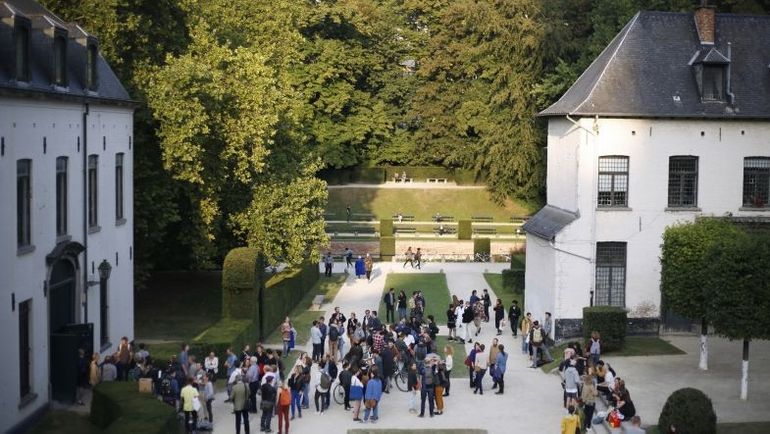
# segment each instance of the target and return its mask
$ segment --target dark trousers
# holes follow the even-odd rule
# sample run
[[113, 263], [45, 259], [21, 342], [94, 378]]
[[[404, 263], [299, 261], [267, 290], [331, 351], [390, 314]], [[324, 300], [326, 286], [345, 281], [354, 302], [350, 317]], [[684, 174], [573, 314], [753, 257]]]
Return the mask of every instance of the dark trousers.
[[333, 274], [332, 273], [333, 264], [331, 264], [325, 263], [325, 276], [329, 277]]
[[481, 394], [483, 394], [483, 390], [482, 381], [486, 370], [484, 369], [477, 371], [475, 378], [475, 391], [477, 391]]
[[271, 420], [273, 415], [274, 409], [271, 405], [269, 409], [262, 409], [261, 423], [260, 425], [262, 430], [266, 431], [270, 429]]
[[118, 362], [114, 365], [116, 366], [117, 374], [117, 381], [127, 381], [128, 375], [129, 367], [127, 364], [123, 364], [123, 363]]
[[499, 334], [501, 332], [500, 327], [500, 323], [502, 319], [502, 318], [495, 317], [495, 328]]
[[395, 323], [395, 312], [394, 305], [390, 304], [392, 305], [386, 305], [386, 322], [391, 323]]
[[517, 336], [517, 328], [518, 318], [516, 317], [511, 317], [513, 318], [509, 318], [510, 322], [510, 326], [514, 337]]
[[434, 386], [431, 385], [427, 386], [423, 386], [421, 389], [421, 408], [420, 415], [425, 415], [425, 410], [426, 398], [428, 401], [429, 413], [432, 417], [434, 413], [435, 391]]
[[350, 392], [350, 385], [348, 385], [343, 387], [344, 391], [344, 408], [346, 409], [350, 409], [351, 407], [349, 398]]
[[446, 380], [447, 378], [446, 384], [444, 389], [444, 393], [447, 397], [449, 395], [451, 383], [451, 370], [447, 370], [446, 375]]
[[366, 270], [366, 276], [367, 280], [371, 280], [371, 276], [372, 270]]
[[584, 407], [584, 426], [586, 429], [590, 429], [592, 424], [592, 420], [595, 409], [595, 404], [585, 404]]
[[474, 388], [475, 383], [474, 378], [474, 369], [473, 367], [469, 367], [468, 369], [469, 375], [469, 386], [470, 388]]
[[500, 374], [498, 378], [496, 379], [496, 383], [498, 386], [498, 392], [502, 394], [504, 391], [504, 374]]
[[[314, 400], [316, 411], [325, 411], [329, 406], [329, 401], [330, 395], [328, 391], [324, 393], [317, 390], [315, 390]], [[321, 398], [321, 405], [319, 408], [319, 398]]]
[[259, 388], [259, 381], [249, 382], [250, 396], [250, 404], [249, 411], [256, 414], [257, 408], [256, 404], [257, 400], [257, 392]]
[[197, 428], [197, 412], [193, 411], [184, 411], [185, 424], [185, 428], [187, 433], [193, 433]]
[[240, 434], [241, 423], [243, 423], [245, 431], [245, 434], [250, 434], [249, 415], [247, 410], [235, 411], [236, 434]]
[[323, 343], [320, 344], [312, 344], [313, 346], [312, 357], [313, 361], [318, 361], [323, 354]]

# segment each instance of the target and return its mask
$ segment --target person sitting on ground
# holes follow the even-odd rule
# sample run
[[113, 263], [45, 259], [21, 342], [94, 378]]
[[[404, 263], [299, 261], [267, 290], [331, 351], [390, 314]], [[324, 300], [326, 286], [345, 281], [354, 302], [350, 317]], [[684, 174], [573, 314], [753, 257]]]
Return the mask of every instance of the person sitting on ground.
[[597, 382], [597, 390], [604, 395], [605, 399], [612, 400], [612, 394], [615, 387], [614, 374], [610, 367], [604, 361], [600, 360], [597, 364], [596, 368]]
[[615, 378], [615, 386], [613, 396], [616, 407], [623, 416], [623, 420], [628, 420], [635, 416], [636, 412], [634, 404], [631, 399], [629, 391], [626, 389], [624, 380], [618, 377], [619, 378]]

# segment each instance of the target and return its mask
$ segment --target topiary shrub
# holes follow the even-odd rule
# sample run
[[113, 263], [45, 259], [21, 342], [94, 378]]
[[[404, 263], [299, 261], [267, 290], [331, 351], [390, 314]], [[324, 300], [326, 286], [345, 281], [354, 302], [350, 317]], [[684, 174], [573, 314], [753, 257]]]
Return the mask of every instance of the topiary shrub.
[[458, 235], [458, 239], [463, 240], [470, 240], [472, 237], [472, 224], [471, 220], [459, 220], [457, 233]]
[[520, 269], [510, 270], [512, 269], [503, 269], [502, 272], [502, 281], [503, 287], [516, 293], [522, 294], [524, 291], [524, 287], [525, 277], [524, 270]]
[[138, 393], [138, 382], [105, 382], [94, 387], [91, 407], [90, 420], [93, 424], [109, 433], [123, 434], [134, 433], [162, 434], [179, 432], [179, 426], [174, 408], [158, 400], [151, 394]]
[[392, 236], [380, 236], [380, 256], [383, 261], [390, 261], [395, 255], [396, 250], [395, 245], [395, 238]]
[[658, 427], [660, 433], [668, 433], [671, 425], [675, 426], [677, 434], [716, 434], [717, 418], [710, 398], [700, 390], [692, 388], [684, 388], [674, 391], [668, 398], [659, 416]]
[[489, 238], [477, 238], [473, 239], [474, 249], [474, 255], [478, 254], [489, 255], [491, 250], [491, 243]]
[[394, 232], [393, 226], [393, 220], [391, 219], [382, 219], [380, 222], [380, 235], [381, 237], [386, 236], [392, 236]]
[[583, 333], [586, 343], [589, 339], [592, 331], [597, 331], [600, 333], [602, 345], [602, 352], [617, 350], [622, 349], [625, 340], [627, 324], [627, 311], [623, 308], [612, 306], [583, 307]]
[[223, 265], [222, 280], [223, 308], [223, 318], [251, 318], [254, 312], [256, 297], [254, 293], [257, 286], [258, 275], [257, 270], [257, 263], [258, 253], [256, 249], [243, 247], [230, 250], [225, 258]]

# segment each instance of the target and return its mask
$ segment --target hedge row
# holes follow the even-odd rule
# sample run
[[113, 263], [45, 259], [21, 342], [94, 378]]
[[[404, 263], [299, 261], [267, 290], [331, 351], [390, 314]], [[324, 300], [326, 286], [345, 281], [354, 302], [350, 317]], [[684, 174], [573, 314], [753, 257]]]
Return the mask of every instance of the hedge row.
[[380, 232], [380, 236], [383, 237], [391, 236], [395, 233], [394, 232], [393, 226], [394, 227], [392, 219], [383, 219], [381, 220], [380, 221], [380, 226], [379, 230]]
[[457, 234], [459, 240], [470, 240], [472, 237], [472, 224], [471, 220], [458, 220], [458, 227]]
[[107, 382], [98, 384], [93, 390], [90, 418], [92, 423], [107, 432], [114, 434], [133, 434], [138, 433], [159, 434], [176, 433], [180, 432], [180, 427], [177, 421], [175, 410], [170, 406], [158, 400], [151, 394], [138, 393], [138, 382]]
[[525, 271], [522, 269], [517, 269], [513, 270], [509, 269], [502, 269], [502, 281], [503, 287], [516, 293], [523, 294], [524, 290], [525, 275]]
[[602, 352], [604, 352], [622, 349], [625, 340], [627, 324], [627, 312], [624, 308], [612, 306], [583, 307], [583, 333], [586, 343], [590, 338], [592, 331], [599, 331], [602, 345]]
[[460, 185], [471, 185], [484, 183], [484, 175], [477, 176], [473, 170], [428, 166], [392, 166], [388, 165], [372, 167], [363, 165], [336, 169], [330, 168], [319, 171], [317, 176], [331, 185], [342, 185], [352, 183], [366, 183], [377, 184], [392, 180], [397, 173], [399, 177], [405, 172], [407, 177], [423, 183], [427, 178], [445, 178], [450, 181], [454, 181]]
[[473, 240], [474, 255], [479, 254], [489, 255], [491, 251], [491, 243], [489, 238], [477, 238]]
[[395, 238], [392, 236], [382, 236], [380, 239], [380, 256], [382, 261], [390, 261], [395, 255], [396, 251], [395, 242]]

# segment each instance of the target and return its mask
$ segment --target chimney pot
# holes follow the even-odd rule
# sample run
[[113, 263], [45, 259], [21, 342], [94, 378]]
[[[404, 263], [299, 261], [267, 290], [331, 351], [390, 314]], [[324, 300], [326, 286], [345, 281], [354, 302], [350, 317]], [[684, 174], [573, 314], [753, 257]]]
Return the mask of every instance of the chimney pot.
[[696, 27], [701, 44], [714, 44], [715, 40], [715, 10], [713, 6], [708, 6], [705, 0], [702, 5], [696, 8], [694, 16]]

